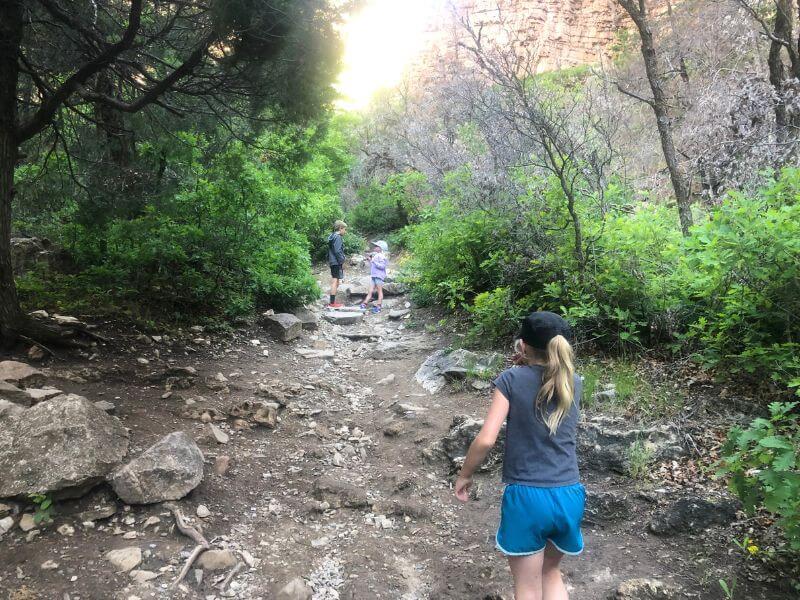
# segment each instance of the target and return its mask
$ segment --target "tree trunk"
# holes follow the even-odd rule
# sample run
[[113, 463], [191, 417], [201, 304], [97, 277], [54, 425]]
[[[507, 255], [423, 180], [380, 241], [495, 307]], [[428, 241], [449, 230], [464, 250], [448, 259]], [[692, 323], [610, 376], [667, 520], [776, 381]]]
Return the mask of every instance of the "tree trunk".
[[23, 28], [22, 0], [0, 0], [0, 342], [5, 344], [15, 340], [23, 326], [25, 320], [19, 304], [14, 280], [11, 256], [11, 209], [14, 192], [14, 171], [18, 155], [18, 145], [16, 137], [17, 117], [17, 89], [19, 74], [18, 58]]
[[634, 22], [640, 34], [641, 48], [646, 73], [653, 97], [650, 103], [655, 115], [663, 154], [666, 162], [677, 203], [682, 233], [686, 237], [692, 224], [691, 203], [688, 181], [685, 176], [681, 173], [674, 143], [671, 121], [669, 116], [668, 101], [662, 86], [659, 63], [652, 32], [649, 25], [645, 2], [635, 3], [641, 7], [641, 11], [630, 2], [625, 0], [618, 0]]

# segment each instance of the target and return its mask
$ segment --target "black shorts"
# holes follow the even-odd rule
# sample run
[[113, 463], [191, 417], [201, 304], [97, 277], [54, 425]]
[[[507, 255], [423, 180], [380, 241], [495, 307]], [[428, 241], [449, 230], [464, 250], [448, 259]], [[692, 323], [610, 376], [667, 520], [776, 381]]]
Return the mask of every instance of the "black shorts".
[[331, 277], [335, 279], [339, 279], [340, 280], [344, 278], [344, 274], [343, 265], [330, 265]]

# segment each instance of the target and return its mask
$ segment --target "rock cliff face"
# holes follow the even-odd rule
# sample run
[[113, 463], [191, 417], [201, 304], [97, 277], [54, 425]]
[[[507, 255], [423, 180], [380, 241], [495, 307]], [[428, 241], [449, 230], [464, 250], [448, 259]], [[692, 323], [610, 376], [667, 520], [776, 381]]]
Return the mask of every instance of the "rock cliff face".
[[465, 41], [468, 35], [458, 20], [466, 17], [476, 31], [480, 28], [483, 38], [494, 44], [510, 43], [523, 47], [538, 72], [550, 71], [579, 65], [596, 63], [609, 52], [616, 33], [625, 22], [622, 11], [614, 0], [499, 0], [450, 0], [426, 33], [426, 47], [412, 68], [413, 75], [430, 75], [440, 70], [449, 58], [467, 60], [467, 52], [458, 42]]

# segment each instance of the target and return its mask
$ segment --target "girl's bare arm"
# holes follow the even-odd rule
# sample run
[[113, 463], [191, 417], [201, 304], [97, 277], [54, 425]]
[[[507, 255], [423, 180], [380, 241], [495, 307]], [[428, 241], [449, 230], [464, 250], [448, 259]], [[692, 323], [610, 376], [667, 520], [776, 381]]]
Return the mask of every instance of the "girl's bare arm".
[[499, 390], [495, 389], [492, 398], [492, 402], [483, 426], [470, 447], [456, 482], [456, 497], [462, 501], [467, 501], [469, 489], [472, 482], [472, 476], [485, 459], [488, 453], [495, 444], [501, 428], [507, 417], [509, 409], [509, 401]]

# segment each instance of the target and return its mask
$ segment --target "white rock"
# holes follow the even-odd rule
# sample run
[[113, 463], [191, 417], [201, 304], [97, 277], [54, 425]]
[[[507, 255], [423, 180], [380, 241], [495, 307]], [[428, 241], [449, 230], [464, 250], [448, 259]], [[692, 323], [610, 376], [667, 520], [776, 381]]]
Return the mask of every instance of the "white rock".
[[200, 518], [208, 518], [212, 514], [208, 507], [202, 504], [197, 507], [196, 511], [196, 515]]
[[42, 563], [40, 568], [43, 570], [55, 570], [59, 568], [59, 564], [51, 560], [49, 560]]
[[29, 513], [24, 513], [19, 522], [19, 527], [22, 531], [27, 532], [37, 527], [37, 525], [34, 516]]
[[57, 528], [58, 533], [63, 536], [70, 536], [74, 535], [75, 531], [74, 527], [68, 524], [63, 524]]
[[229, 441], [229, 436], [217, 426], [211, 423], [208, 424], [210, 433], [216, 442], [220, 444], [227, 444]]
[[159, 574], [151, 571], [137, 569], [130, 572], [129, 577], [134, 581], [141, 584], [148, 582], [159, 577]]
[[117, 571], [124, 572], [128, 572], [137, 567], [142, 562], [142, 552], [140, 548], [136, 547], [127, 547], [110, 551], [106, 553], [105, 557], [114, 567]]
[[14, 525], [14, 520], [11, 516], [0, 519], [0, 536], [12, 529]]

